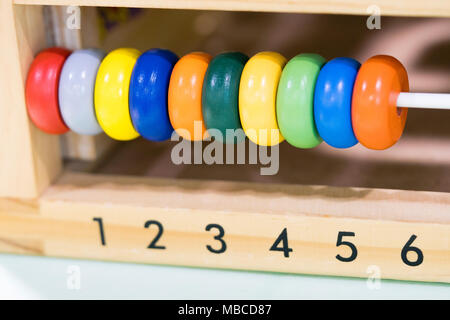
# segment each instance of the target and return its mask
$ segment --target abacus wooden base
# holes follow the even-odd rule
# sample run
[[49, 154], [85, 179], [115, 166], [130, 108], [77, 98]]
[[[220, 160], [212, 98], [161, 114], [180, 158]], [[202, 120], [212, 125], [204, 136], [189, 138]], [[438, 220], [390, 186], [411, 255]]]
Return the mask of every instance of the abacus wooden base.
[[[379, 277], [391, 279], [450, 282], [450, 217], [448, 213], [450, 197], [447, 193], [315, 186], [275, 185], [261, 185], [249, 183], [178, 180], [108, 176], [65, 172], [37, 201], [0, 199], [0, 251], [4, 252], [147, 263], [297, 273], [365, 277]], [[416, 266], [410, 265], [418, 261], [417, 253], [410, 250], [417, 247], [423, 255], [423, 261]], [[357, 251], [353, 261], [345, 262], [341, 260], [352, 259], [352, 243]], [[286, 227], [287, 235], [283, 239], [282, 232]]]

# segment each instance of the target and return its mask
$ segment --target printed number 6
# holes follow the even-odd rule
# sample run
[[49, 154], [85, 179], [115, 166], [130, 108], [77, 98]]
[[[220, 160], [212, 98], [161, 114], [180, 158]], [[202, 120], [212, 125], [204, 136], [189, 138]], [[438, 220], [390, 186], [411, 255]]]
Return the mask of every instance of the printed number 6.
[[[412, 235], [401, 251], [401, 256], [402, 260], [406, 265], [411, 266], [413, 267], [418, 266], [423, 263], [424, 257], [423, 252], [418, 248], [411, 245], [417, 237], [416, 235]], [[418, 258], [414, 261], [410, 261], [407, 256], [408, 251], [409, 252], [415, 252]]]

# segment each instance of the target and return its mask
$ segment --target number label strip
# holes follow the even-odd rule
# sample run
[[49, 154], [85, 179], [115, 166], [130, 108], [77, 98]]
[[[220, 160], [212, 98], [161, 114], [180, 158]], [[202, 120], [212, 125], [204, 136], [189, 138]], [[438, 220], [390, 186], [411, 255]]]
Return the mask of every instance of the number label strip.
[[[228, 220], [221, 223], [193, 222], [189, 225], [189, 233], [170, 228], [171, 221], [159, 215], [158, 220], [152, 218], [139, 226], [133, 227], [133, 241], [129, 241], [112, 220], [110, 231], [107, 219], [97, 216], [92, 218], [92, 223], [97, 225], [96, 238], [92, 244], [104, 254], [122, 248], [127, 243], [133, 251], [142, 254], [134, 260], [161, 263], [165, 263], [168, 256], [173, 258], [178, 255], [189, 256], [186, 260], [174, 264], [214, 267], [228, 267], [236, 269], [247, 269], [337, 275], [369, 276], [374, 269], [384, 278], [418, 279], [421, 273], [426, 274], [426, 281], [434, 274], [429, 271], [439, 259], [435, 250], [429, 248], [429, 237], [435, 237], [431, 229], [424, 230], [422, 224], [415, 234], [414, 223], [409, 223], [396, 230], [391, 227], [391, 234], [387, 234], [381, 223], [371, 227], [356, 220], [352, 221], [355, 231], [351, 231], [348, 220], [340, 219], [347, 226], [342, 230], [328, 226], [322, 224], [324, 230], [315, 232], [307, 231], [298, 224], [291, 226], [272, 226], [265, 237], [252, 237], [234, 232], [233, 227]], [[373, 236], [370, 243], [367, 242], [367, 234], [379, 235], [380, 243]], [[385, 249], [382, 245], [389, 238], [392, 242]], [[191, 229], [193, 224], [200, 226], [195, 232]], [[443, 267], [448, 266], [449, 261], [441, 261]], [[156, 251], [161, 251], [160, 260]], [[325, 237], [331, 240], [323, 243]], [[109, 245], [109, 236], [113, 239]], [[409, 275], [407, 270], [414, 270]], [[247, 227], [251, 230], [255, 225]], [[401, 272], [405, 276], [398, 277]], [[308, 220], [308, 216], [301, 218]], [[311, 220], [307, 225], [311, 226]]]

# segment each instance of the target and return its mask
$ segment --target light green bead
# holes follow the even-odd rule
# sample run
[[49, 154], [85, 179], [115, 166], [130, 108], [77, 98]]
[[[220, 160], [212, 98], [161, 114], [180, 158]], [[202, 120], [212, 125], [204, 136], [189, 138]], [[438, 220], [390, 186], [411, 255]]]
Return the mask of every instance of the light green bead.
[[283, 135], [288, 143], [298, 148], [313, 148], [320, 144], [322, 140], [316, 128], [314, 118], [314, 93], [316, 81], [321, 68], [326, 61], [322, 56], [315, 54], [300, 54], [291, 59], [286, 65], [282, 73], [278, 87], [276, 108], [278, 125]]

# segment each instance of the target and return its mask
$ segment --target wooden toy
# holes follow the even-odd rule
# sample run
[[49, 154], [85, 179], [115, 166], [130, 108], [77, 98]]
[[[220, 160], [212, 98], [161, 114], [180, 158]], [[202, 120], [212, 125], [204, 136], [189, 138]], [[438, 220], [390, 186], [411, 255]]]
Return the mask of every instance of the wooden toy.
[[[286, 184], [171, 179], [109, 175], [71, 171], [62, 161], [58, 135], [70, 130], [96, 134], [93, 110], [100, 128], [114, 139], [123, 141], [135, 139], [140, 135], [152, 141], [167, 140], [172, 129], [189, 132], [191, 140], [202, 140], [210, 129], [239, 129], [236, 116], [248, 138], [260, 146], [276, 146], [285, 140], [295, 148], [313, 148], [323, 140], [335, 148], [349, 148], [358, 142], [371, 149], [387, 149], [399, 139], [405, 126], [407, 108], [449, 108], [449, 94], [410, 93], [405, 68], [394, 57], [376, 56], [361, 64], [351, 58], [339, 58], [326, 62], [321, 56], [301, 54], [288, 61], [279, 52], [261, 52], [249, 58], [237, 53], [213, 57], [206, 53], [191, 53], [177, 58], [172, 53], [155, 50], [141, 54], [138, 50], [119, 48], [107, 54], [101, 63], [93, 61], [85, 84], [92, 97], [93, 105], [84, 104], [77, 109], [70, 102], [72, 91], [65, 75], [64, 63], [85, 51], [41, 48], [45, 32], [39, 5], [111, 5], [135, 7], [300, 12], [366, 13], [351, 1], [344, 0], [327, 7], [303, 0], [266, 2], [256, 1], [174, 1], [38, 0], [9, 0], [0, 2], [0, 19], [9, 27], [0, 29], [0, 39], [4, 45], [0, 55], [0, 63], [5, 76], [0, 77], [0, 93], [5, 103], [0, 110], [1, 144], [5, 151], [0, 161], [0, 252], [175, 265], [362, 277], [373, 276], [391, 279], [450, 282], [450, 194], [446, 192]], [[405, 1], [403, 7], [383, 2], [386, 14], [450, 16], [450, 3], [438, 1], [432, 2]], [[153, 124], [142, 111], [145, 106], [138, 93], [146, 86], [152, 87], [159, 92], [154, 98], [158, 106], [153, 115], [159, 115], [167, 107], [167, 116]], [[159, 67], [160, 82], [140, 81], [150, 69]], [[194, 120], [206, 121], [199, 137], [195, 137]], [[69, 121], [71, 111], [86, 115], [86, 121]], [[229, 73], [233, 85], [224, 82], [213, 83], [215, 73], [219, 79]], [[275, 136], [264, 134], [254, 129], [280, 129], [281, 133]], [[164, 56], [160, 66], [145, 55]], [[230, 69], [219, 59], [230, 59]], [[92, 93], [93, 73], [97, 73]], [[220, 110], [214, 100], [224, 106]], [[42, 72], [51, 76], [40, 78]]]

